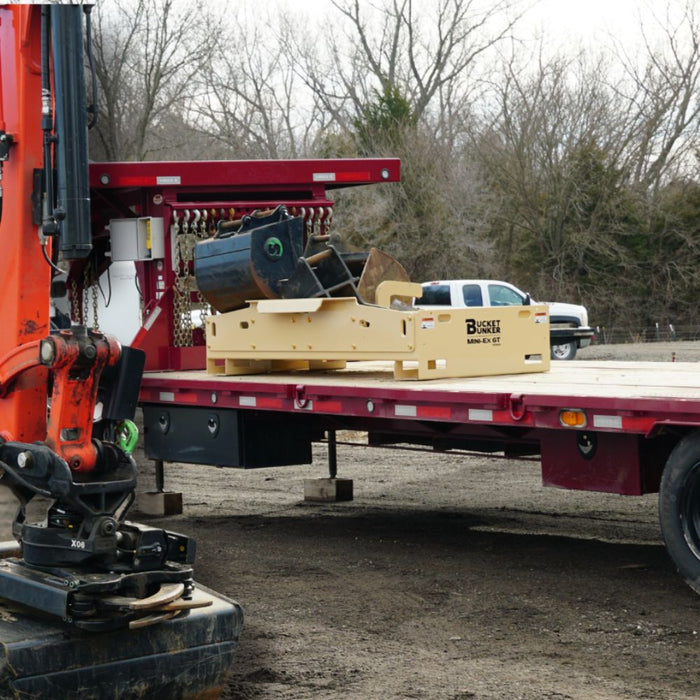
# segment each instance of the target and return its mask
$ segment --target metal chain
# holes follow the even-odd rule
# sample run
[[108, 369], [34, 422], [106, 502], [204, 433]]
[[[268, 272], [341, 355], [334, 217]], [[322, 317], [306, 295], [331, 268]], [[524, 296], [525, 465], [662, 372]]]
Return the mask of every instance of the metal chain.
[[87, 268], [85, 268], [83, 274], [83, 281], [81, 301], [81, 309], [82, 321], [83, 325], [87, 326], [89, 325], [88, 312], [88, 287], [89, 289], [87, 274]]
[[192, 258], [190, 238], [191, 237], [189, 224], [190, 214], [189, 210], [184, 210], [181, 224], [177, 217], [177, 213], [173, 213], [177, 223], [173, 224], [176, 229], [175, 262], [175, 269], [176, 275], [174, 291], [174, 317], [173, 342], [176, 347], [188, 347], [192, 345], [191, 310], [190, 262]]
[[214, 209], [174, 211], [171, 227], [171, 237], [174, 242], [174, 262], [175, 282], [173, 290], [173, 343], [175, 347], [188, 347], [193, 345], [193, 314], [198, 312], [203, 332], [205, 328], [205, 318], [213, 313], [211, 307], [199, 290], [196, 279], [192, 273], [192, 265], [195, 247], [198, 241], [212, 237], [217, 232], [217, 218], [234, 220], [236, 212], [233, 208], [226, 210], [222, 209], [218, 212]]
[[332, 222], [333, 214], [333, 207], [326, 207], [325, 213], [325, 217], [323, 219], [323, 229], [321, 233], [327, 236], [330, 236], [330, 231]]
[[[204, 298], [199, 289], [196, 278], [193, 278], [196, 294], [196, 304], [199, 309], [199, 317], [200, 323], [203, 333], [206, 333], [206, 325], [205, 321], [207, 316], [211, 315], [211, 308], [208, 303]], [[196, 231], [196, 241], [206, 240], [209, 236], [210, 226], [208, 223], [209, 213], [205, 208], [201, 213], [201, 219], [199, 219], [199, 225]]]
[[95, 331], [99, 331], [98, 307], [98, 283], [92, 267], [85, 266], [84, 270], [83, 279], [83, 311], [84, 315], [83, 322], [85, 326], [89, 325], [89, 321], [87, 311], [90, 299], [92, 304], [93, 328]]
[[78, 287], [76, 279], [72, 277], [71, 286], [71, 322], [74, 324], [79, 324], [81, 320], [81, 306], [78, 296]]
[[173, 290], [173, 345], [180, 348], [183, 344], [182, 321], [184, 292], [183, 294], [181, 276], [182, 258], [180, 244], [181, 246], [181, 228], [177, 216], [177, 212], [173, 212], [174, 220], [173, 226], [171, 230], [175, 239], [174, 258], [175, 284]]
[[93, 327], [94, 331], [99, 332], [98, 305], [98, 283], [96, 279], [91, 287], [92, 293], [92, 302], [93, 318], [94, 322]]

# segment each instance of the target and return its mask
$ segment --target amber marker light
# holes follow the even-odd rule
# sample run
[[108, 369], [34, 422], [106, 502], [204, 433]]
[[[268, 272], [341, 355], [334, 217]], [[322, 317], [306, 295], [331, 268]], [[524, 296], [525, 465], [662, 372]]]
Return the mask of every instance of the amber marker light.
[[560, 411], [559, 418], [561, 424], [566, 427], [579, 428], [585, 428], [587, 424], [587, 419], [584, 411], [576, 409], [565, 409]]

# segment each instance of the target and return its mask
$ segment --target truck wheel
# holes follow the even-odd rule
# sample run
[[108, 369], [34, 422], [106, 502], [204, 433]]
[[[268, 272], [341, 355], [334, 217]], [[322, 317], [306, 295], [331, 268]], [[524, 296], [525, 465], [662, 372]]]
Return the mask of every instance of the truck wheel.
[[659, 515], [662, 534], [669, 554], [681, 575], [694, 591], [700, 594], [700, 432], [694, 432], [681, 440], [671, 453], [665, 466], [661, 482], [659, 496]]
[[575, 340], [570, 342], [551, 346], [551, 359], [556, 360], [572, 360], [576, 357], [577, 347]]

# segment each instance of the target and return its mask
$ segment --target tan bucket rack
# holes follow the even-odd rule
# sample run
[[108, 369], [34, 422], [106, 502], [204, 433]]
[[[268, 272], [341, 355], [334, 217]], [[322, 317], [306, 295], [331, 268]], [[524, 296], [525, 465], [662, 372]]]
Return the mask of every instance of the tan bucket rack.
[[361, 304], [353, 297], [250, 300], [247, 308], [208, 317], [206, 323], [207, 351], [207, 371], [212, 374], [241, 375], [278, 371], [343, 369], [347, 362], [380, 360], [393, 361], [395, 379], [430, 379], [548, 371], [550, 367], [548, 310], [545, 305], [427, 310], [418, 310], [399, 304], [401, 299], [421, 296], [421, 285], [407, 282], [385, 281], [377, 288], [377, 305]]

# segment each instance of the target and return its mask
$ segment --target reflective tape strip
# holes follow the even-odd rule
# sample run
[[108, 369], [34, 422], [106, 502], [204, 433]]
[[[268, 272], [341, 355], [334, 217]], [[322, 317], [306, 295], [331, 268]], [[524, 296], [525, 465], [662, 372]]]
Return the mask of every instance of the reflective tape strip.
[[402, 417], [412, 417], [432, 419], [451, 419], [452, 411], [450, 407], [440, 406], [427, 406], [405, 405], [396, 405], [394, 409], [395, 415]]
[[417, 413], [417, 407], [414, 405], [395, 405], [395, 415], [405, 417], [416, 417]]
[[478, 409], [470, 408], [468, 411], [468, 416], [469, 420], [474, 421], [482, 421], [493, 422], [493, 410], [487, 409]]
[[598, 428], [617, 429], [622, 429], [622, 416], [604, 415], [593, 415], [593, 426]]
[[283, 407], [283, 402], [281, 399], [250, 396], [239, 396], [239, 406], [246, 407], [269, 408], [279, 409]]
[[162, 310], [161, 307], [156, 307], [144, 323], [143, 326], [146, 330], [150, 330], [153, 325], [159, 316]]

